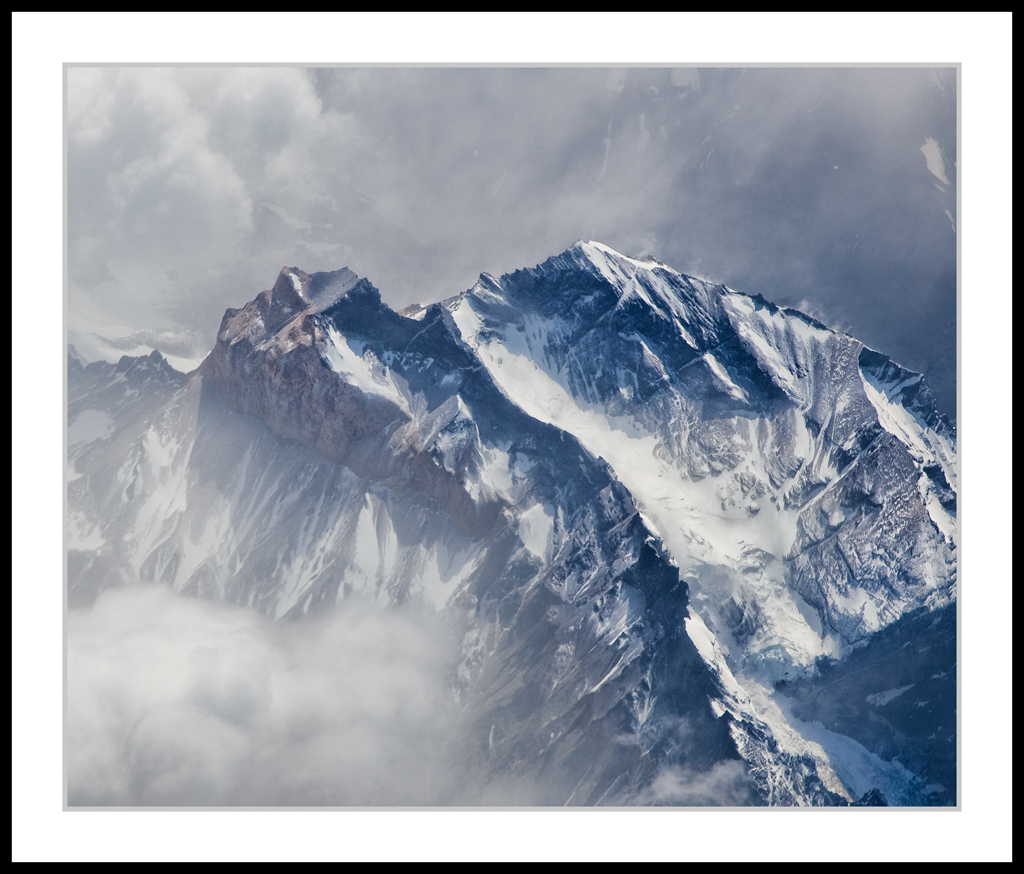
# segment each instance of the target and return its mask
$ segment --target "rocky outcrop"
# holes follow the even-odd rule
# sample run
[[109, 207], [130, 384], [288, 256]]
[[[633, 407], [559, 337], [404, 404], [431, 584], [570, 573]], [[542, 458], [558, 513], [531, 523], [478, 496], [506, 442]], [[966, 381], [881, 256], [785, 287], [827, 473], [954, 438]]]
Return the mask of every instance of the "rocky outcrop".
[[[323, 359], [331, 310], [343, 296], [356, 309], [378, 310], [380, 316], [393, 315], [380, 301], [379, 292], [366, 280], [350, 283], [341, 295], [330, 294], [330, 280], [338, 274], [317, 274], [312, 277], [294, 268], [284, 268], [273, 287], [239, 310], [229, 309], [223, 318], [216, 345], [198, 372], [212, 383], [230, 410], [257, 418], [278, 436], [300, 443], [359, 475], [400, 491], [423, 495], [437, 502], [466, 534], [481, 534], [493, 525], [501, 509], [501, 502], [475, 502], [455, 476], [424, 451], [414, 418], [392, 399], [365, 391], [339, 377]], [[319, 306], [310, 298], [316, 293]]]

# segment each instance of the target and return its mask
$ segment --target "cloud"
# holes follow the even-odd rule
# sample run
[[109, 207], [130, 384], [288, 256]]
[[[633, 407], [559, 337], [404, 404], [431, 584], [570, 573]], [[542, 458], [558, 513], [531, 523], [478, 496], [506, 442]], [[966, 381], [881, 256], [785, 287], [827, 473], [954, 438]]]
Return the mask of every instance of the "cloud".
[[210, 141], [210, 119], [189, 93], [196, 84], [180, 72], [162, 69], [104, 70], [69, 68], [69, 220], [72, 246], [82, 237], [97, 237], [111, 255], [128, 255], [120, 250], [130, 246], [133, 260], [145, 260], [165, 268], [184, 269], [222, 257], [225, 249], [236, 245], [252, 227], [252, 201], [231, 157]]
[[431, 618], [402, 611], [388, 612], [346, 604], [326, 618], [274, 624], [253, 610], [180, 597], [161, 587], [137, 586], [103, 593], [92, 608], [69, 612], [66, 740], [69, 805], [131, 806], [310, 805], [430, 805], [450, 802], [456, 776], [446, 764], [454, 729], [443, 691], [448, 650]]
[[[548, 806], [572, 797], [580, 779], [549, 768], [540, 773], [494, 760], [481, 744], [481, 725], [491, 724], [471, 701], [457, 702], [450, 691], [455, 651], [437, 614], [410, 605], [396, 610], [348, 599], [323, 616], [274, 622], [253, 609], [182, 596], [163, 586], [141, 584], [103, 591], [91, 607], [68, 611], [65, 747], [69, 807], [245, 807]], [[631, 803], [639, 805], [742, 806], [758, 803], [742, 762], [726, 761], [702, 770], [688, 766], [666, 766]], [[705, 754], [688, 724], [682, 720], [673, 732], [674, 757], [701, 760]]]
[[753, 793], [753, 784], [742, 761], [720, 761], [704, 772], [677, 766], [663, 768], [654, 778], [645, 793], [641, 803], [660, 806], [750, 806]]
[[[870, 345], [917, 369], [926, 370], [950, 351], [942, 332], [955, 323], [956, 237], [947, 214], [955, 211], [955, 187], [941, 187], [921, 155], [922, 138], [944, 157], [945, 178], [956, 180], [955, 79], [952, 69], [476, 68], [72, 68], [68, 70], [68, 232], [71, 333], [185, 329], [203, 332], [209, 345], [226, 307], [239, 306], [270, 285], [284, 264], [314, 271], [347, 267], [372, 280], [393, 307], [442, 299], [469, 288], [482, 270], [497, 274], [538, 263], [580, 238], [601, 240], [629, 254], [646, 252], [671, 266], [791, 305], [804, 298]], [[955, 377], [940, 388], [948, 410], [955, 390]]]
[[260, 225], [262, 202], [288, 192], [308, 198], [325, 175], [325, 142], [331, 142], [335, 156], [345, 140], [343, 119], [333, 113], [324, 113], [309, 76], [300, 69], [136, 68], [70, 68], [68, 72], [68, 229], [71, 329], [128, 334], [131, 330], [185, 328], [211, 335], [229, 301], [252, 298], [295, 253], [293, 245], [278, 253]]

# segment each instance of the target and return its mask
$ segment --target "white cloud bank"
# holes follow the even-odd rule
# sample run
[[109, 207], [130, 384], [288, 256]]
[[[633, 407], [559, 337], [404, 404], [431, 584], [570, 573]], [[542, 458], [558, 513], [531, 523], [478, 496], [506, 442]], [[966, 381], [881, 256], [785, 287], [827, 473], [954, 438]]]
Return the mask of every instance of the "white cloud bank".
[[182, 598], [161, 587], [140, 586], [105, 592], [91, 609], [69, 612], [66, 747], [69, 806], [163, 806], [352, 806], [444, 804], [450, 797], [449, 771], [441, 765], [451, 725], [443, 693], [445, 648], [429, 617], [348, 606], [321, 620], [274, 624], [253, 610]]

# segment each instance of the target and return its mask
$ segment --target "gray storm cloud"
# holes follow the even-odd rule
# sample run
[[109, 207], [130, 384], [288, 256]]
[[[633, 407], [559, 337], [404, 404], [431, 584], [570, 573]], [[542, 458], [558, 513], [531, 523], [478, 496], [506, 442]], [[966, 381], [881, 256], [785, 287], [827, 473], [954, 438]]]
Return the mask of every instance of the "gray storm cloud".
[[253, 298], [287, 265], [314, 271], [347, 267], [372, 280], [393, 307], [446, 298], [469, 287], [483, 270], [495, 274], [536, 264], [580, 238], [600, 240], [628, 254], [651, 255], [674, 267], [792, 306], [807, 300], [820, 316], [929, 377], [945, 412], [955, 412], [956, 256], [956, 90], [954, 69], [900, 68], [395, 68], [71, 68], [68, 72], [68, 207], [70, 340], [86, 357], [115, 354], [97, 338], [173, 330], [191, 337], [195, 358], [208, 350], [224, 310]]

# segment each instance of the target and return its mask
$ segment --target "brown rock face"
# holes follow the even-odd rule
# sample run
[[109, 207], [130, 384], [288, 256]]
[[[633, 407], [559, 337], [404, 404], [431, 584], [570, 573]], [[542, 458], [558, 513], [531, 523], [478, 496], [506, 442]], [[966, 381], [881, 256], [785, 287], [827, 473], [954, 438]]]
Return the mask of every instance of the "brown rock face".
[[329, 340], [315, 316], [319, 309], [309, 296], [311, 277], [296, 268], [283, 268], [273, 288], [263, 292], [239, 310], [229, 309], [224, 315], [215, 347], [202, 365], [199, 373], [212, 383], [230, 410], [257, 418], [279, 437], [296, 441], [367, 479], [438, 502], [465, 535], [479, 536], [493, 528], [503, 506], [497, 501], [476, 503], [456, 477], [424, 451], [418, 426], [404, 410], [387, 398], [366, 392], [347, 382], [325, 363], [322, 352]]

